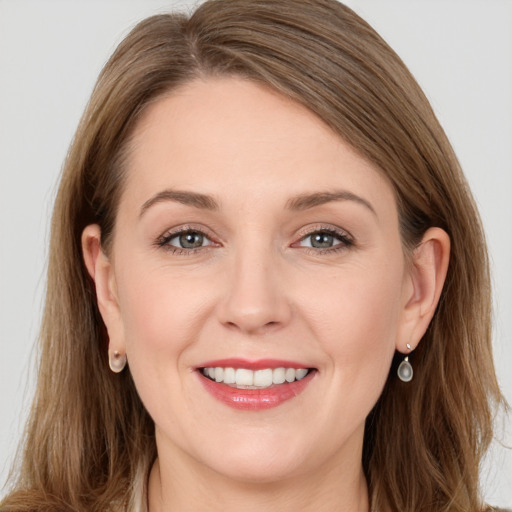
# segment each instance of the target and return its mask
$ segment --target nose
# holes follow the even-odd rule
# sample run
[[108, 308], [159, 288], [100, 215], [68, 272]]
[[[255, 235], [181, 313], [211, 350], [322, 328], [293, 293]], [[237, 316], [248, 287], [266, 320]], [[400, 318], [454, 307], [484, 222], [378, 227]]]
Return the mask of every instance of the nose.
[[228, 328], [238, 330], [246, 334], [263, 334], [280, 329], [290, 321], [292, 314], [292, 309], [284, 287], [285, 283], [277, 261], [278, 257], [271, 252], [260, 249], [255, 251], [247, 250], [235, 256], [227, 275], [227, 291], [218, 308], [220, 322]]

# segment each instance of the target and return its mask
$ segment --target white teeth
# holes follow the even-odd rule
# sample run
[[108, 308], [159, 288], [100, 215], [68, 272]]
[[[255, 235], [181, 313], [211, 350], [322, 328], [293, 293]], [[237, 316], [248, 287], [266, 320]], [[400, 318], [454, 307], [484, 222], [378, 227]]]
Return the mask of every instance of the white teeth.
[[272, 369], [265, 369], [263, 370], [258, 370], [254, 372], [254, 380], [253, 385], [259, 387], [268, 387], [272, 385], [273, 379], [273, 373]]
[[223, 382], [224, 378], [224, 369], [220, 367], [216, 367], [215, 370], [215, 381], [218, 382]]
[[246, 369], [237, 369], [235, 373], [235, 377], [236, 385], [239, 386], [253, 386], [254, 378], [254, 372], [250, 370]]
[[281, 384], [285, 382], [285, 368], [274, 368], [273, 373], [272, 380], [274, 384]]
[[292, 382], [295, 380], [296, 376], [296, 370], [292, 368], [287, 368], [285, 374], [285, 378], [287, 382]]
[[234, 384], [236, 381], [234, 368], [225, 368], [224, 371], [224, 383], [227, 384]]
[[272, 369], [270, 368], [253, 371], [248, 369], [240, 368], [236, 369], [229, 367], [225, 368], [221, 367], [208, 367], [202, 369], [202, 373], [207, 377], [217, 382], [231, 385], [232, 387], [258, 389], [267, 388], [273, 385], [277, 385], [284, 384], [285, 382], [289, 383], [303, 379], [309, 373], [309, 369], [301, 368], [298, 369], [281, 367]]
[[306, 375], [307, 375], [308, 371], [307, 369], [298, 369], [296, 372], [296, 379], [299, 380], [303, 379]]

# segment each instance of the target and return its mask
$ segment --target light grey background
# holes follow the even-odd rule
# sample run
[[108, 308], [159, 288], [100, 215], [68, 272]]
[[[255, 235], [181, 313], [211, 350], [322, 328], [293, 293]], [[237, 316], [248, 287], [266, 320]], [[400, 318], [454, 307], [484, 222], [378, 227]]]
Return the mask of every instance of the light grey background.
[[[191, 1], [125, 0], [0, 0], [0, 485], [5, 481], [23, 425], [33, 386], [33, 343], [37, 334], [41, 311], [50, 214], [58, 175], [73, 133], [100, 69], [116, 45], [137, 21], [150, 14], [195, 4]], [[508, 399], [512, 404], [512, 151], [512, 0], [353, 0], [347, 3], [372, 24], [401, 56], [425, 90], [453, 144], [474, 191], [487, 231], [492, 260], [495, 289], [495, 353], [499, 380]], [[494, 443], [482, 480], [486, 499], [495, 505], [512, 506], [512, 451], [503, 447], [512, 445], [511, 423], [499, 419], [501, 443]]]

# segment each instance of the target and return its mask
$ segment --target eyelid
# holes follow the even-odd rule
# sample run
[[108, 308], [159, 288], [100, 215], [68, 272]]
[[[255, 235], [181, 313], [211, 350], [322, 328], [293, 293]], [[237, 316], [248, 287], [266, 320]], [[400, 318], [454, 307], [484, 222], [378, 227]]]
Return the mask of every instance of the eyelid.
[[[317, 254], [337, 251], [349, 248], [355, 244], [353, 236], [347, 231], [336, 226], [323, 224], [322, 225], [308, 226], [300, 230], [298, 234], [298, 240], [290, 246], [307, 250], [311, 250], [312, 252]], [[326, 232], [334, 236], [340, 240], [340, 242], [332, 247], [322, 249], [299, 245], [303, 241], [310, 236], [316, 233], [320, 233], [322, 232]]]
[[[207, 227], [191, 224], [185, 224], [168, 229], [155, 240], [154, 245], [159, 248], [165, 249], [176, 254], [193, 254], [198, 251], [204, 251], [216, 246], [217, 247], [222, 245]], [[310, 250], [316, 254], [332, 252], [348, 248], [355, 245], [353, 236], [347, 231], [339, 227], [327, 224], [321, 224], [317, 225], [311, 225], [301, 228], [297, 234], [297, 240], [291, 244], [291, 247], [300, 247], [305, 250]], [[195, 248], [182, 248], [169, 244], [169, 241], [183, 233], [192, 232], [202, 234], [210, 243], [208, 245]], [[337, 238], [340, 242], [332, 247], [324, 249], [298, 245], [309, 236], [321, 232], [326, 232]]]
[[320, 224], [316, 225], [310, 225], [303, 228], [297, 233], [298, 241], [302, 240], [312, 234], [319, 232], [328, 232], [343, 238], [353, 241], [353, 236], [346, 230], [333, 225], [325, 224]]
[[[203, 226], [200, 226], [192, 224], [185, 224], [173, 228], [169, 228], [156, 239], [154, 244], [158, 247], [166, 249], [172, 252], [180, 252], [190, 254], [200, 250], [204, 250], [214, 246], [220, 246], [221, 244], [211, 232], [211, 231]], [[200, 234], [207, 238], [211, 243], [207, 245], [196, 248], [187, 249], [171, 245], [169, 245], [169, 241], [182, 234], [188, 232], [192, 232]]]
[[[210, 246], [215, 243], [207, 236], [205, 234], [195, 230], [187, 230], [187, 231], [170, 234], [170, 235], [166, 237], [166, 243], [171, 246], [180, 249], [185, 249], [190, 250], [202, 248]], [[200, 235], [202, 237], [202, 241], [207, 243], [198, 247], [190, 247], [192, 248], [181, 247], [177, 245], [172, 244], [171, 242], [177, 239], [180, 239], [183, 234], [187, 235], [188, 234]]]

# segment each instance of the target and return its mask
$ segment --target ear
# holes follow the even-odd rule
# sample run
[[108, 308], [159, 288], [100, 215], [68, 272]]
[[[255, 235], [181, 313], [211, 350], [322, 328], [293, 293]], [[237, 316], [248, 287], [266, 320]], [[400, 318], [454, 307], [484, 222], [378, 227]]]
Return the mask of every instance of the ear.
[[404, 283], [403, 294], [403, 303], [402, 318], [399, 335], [397, 339], [396, 348], [399, 352], [406, 353], [416, 348], [426, 331], [435, 312], [443, 287], [448, 269], [450, 250], [450, 240], [448, 234], [440, 228], [435, 227], [427, 230], [418, 246], [414, 249], [409, 270]]
[[96, 224], [86, 226], [82, 234], [82, 250], [85, 264], [88, 272], [95, 284], [96, 296], [98, 307], [103, 320], [107, 328], [109, 339], [109, 350], [110, 360], [116, 352], [119, 354], [125, 354], [125, 347], [124, 332], [121, 314], [118, 301], [114, 270], [112, 265], [109, 259], [102, 249], [101, 244], [101, 228]]

